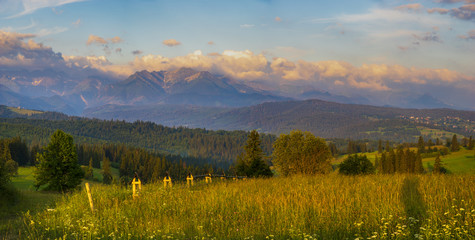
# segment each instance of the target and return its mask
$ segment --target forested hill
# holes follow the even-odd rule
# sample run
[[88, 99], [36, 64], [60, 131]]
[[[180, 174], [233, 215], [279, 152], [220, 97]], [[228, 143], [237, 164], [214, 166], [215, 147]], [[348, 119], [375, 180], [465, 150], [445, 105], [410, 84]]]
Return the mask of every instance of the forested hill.
[[300, 101], [270, 102], [253, 106], [232, 109], [216, 108], [204, 108], [179, 105], [171, 107], [167, 105], [153, 105], [139, 107], [110, 106], [85, 111], [87, 116], [105, 119], [123, 119], [127, 121], [132, 121], [139, 119], [151, 121], [171, 126], [185, 125], [191, 127], [198, 127], [210, 129], [239, 130], [247, 130], [258, 129], [262, 132], [277, 134], [286, 133], [294, 129], [309, 131], [318, 136], [328, 138], [378, 139], [410, 142], [415, 141], [416, 137], [422, 134], [420, 129], [425, 128], [441, 130], [466, 136], [475, 135], [475, 111], [463, 111], [448, 109], [407, 109], [350, 104], [343, 104], [318, 100]]
[[[260, 129], [266, 132], [278, 133], [287, 132], [293, 129], [301, 129], [313, 132], [316, 135], [328, 138], [368, 138], [375, 139], [382, 138], [414, 136], [420, 135], [415, 127], [424, 126], [451, 131], [464, 135], [470, 135], [474, 133], [475, 121], [475, 111], [461, 111], [449, 109], [407, 109], [350, 104], [343, 104], [318, 100], [272, 102], [241, 108], [218, 114], [210, 122], [211, 128], [224, 129]], [[406, 141], [411, 139], [398, 139]]]
[[[119, 143], [142, 148], [167, 154], [176, 154], [204, 159], [209, 163], [218, 166], [227, 166], [235, 160], [237, 155], [241, 152], [247, 138], [247, 132], [243, 131], [214, 131], [202, 129], [189, 129], [184, 127], [172, 128], [149, 122], [137, 121], [133, 123], [128, 123], [124, 121], [102, 120], [72, 117], [62, 120], [30, 119], [34, 117], [32, 113], [29, 118], [6, 118], [0, 114], [0, 138], [5, 137], [14, 137], [18, 136], [30, 143], [44, 145], [46, 144], [50, 136], [56, 129], [60, 129], [70, 134], [74, 137], [76, 143]], [[262, 143], [264, 151], [270, 155], [272, 148], [272, 143], [275, 139], [275, 135], [262, 135]], [[36, 113], [38, 116], [42, 113]]]

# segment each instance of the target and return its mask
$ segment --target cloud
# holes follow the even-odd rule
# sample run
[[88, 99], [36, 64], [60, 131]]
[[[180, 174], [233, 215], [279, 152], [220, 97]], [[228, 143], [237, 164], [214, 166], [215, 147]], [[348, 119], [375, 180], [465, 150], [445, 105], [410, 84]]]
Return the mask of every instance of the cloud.
[[441, 43], [442, 41], [439, 36], [437, 32], [435, 31], [431, 32], [427, 32], [422, 35], [414, 34], [413, 33], [413, 37], [417, 39], [417, 40], [429, 42], [437, 42]]
[[[101, 37], [94, 35], [90, 34], [88, 39], [86, 43], [86, 45], [97, 44], [101, 45], [114, 44], [119, 43], [124, 41], [119, 37], [118, 36], [111, 38], [107, 40]], [[109, 46], [104, 46], [107, 47]]]
[[441, 3], [449, 4], [461, 2], [470, 3], [475, 3], [475, 0], [438, 0], [434, 2]]
[[90, 34], [88, 39], [86, 43], [86, 45], [97, 44], [108, 44], [108, 41], [101, 37], [94, 35]]
[[140, 50], [135, 50], [131, 52], [133, 53], [131, 54], [136, 55], [141, 55], [143, 52]]
[[457, 36], [461, 39], [470, 40], [475, 40], [475, 29], [470, 31], [465, 35], [461, 35]]
[[281, 22], [282, 20], [280, 17], [276, 16], [274, 20], [277, 22]]
[[169, 47], [173, 47], [176, 46], [181, 45], [181, 42], [178, 41], [174, 39], [167, 39], [169, 40], [164, 40], [162, 43], [167, 46]]
[[71, 3], [78, 2], [87, 1], [85, 0], [21, 0], [21, 2], [23, 6], [23, 11], [15, 15], [8, 17], [9, 19], [14, 18], [15, 18], [33, 13], [39, 9], [52, 7], [56, 7]]
[[81, 19], [77, 19], [76, 21], [71, 24], [75, 26], [76, 26], [76, 27], [80, 25], [81, 23]]
[[214, 45], [215, 43], [212, 41], [210, 41], [206, 44], [210, 45]]
[[252, 24], [244, 24], [240, 25], [240, 28], [252, 28], [256, 25]]
[[68, 28], [62, 27], [53, 27], [55, 28], [45, 29], [40, 29], [36, 34], [36, 36], [41, 37], [42, 37], [46, 36], [60, 33], [64, 32], [68, 30]]
[[336, 19], [337, 22], [346, 23], [357, 23], [368, 22], [380, 25], [385, 24], [391, 23], [392, 24], [407, 23], [430, 26], [439, 25], [444, 25], [445, 22], [437, 18], [427, 15], [414, 14], [406, 11], [400, 11], [392, 9], [377, 9], [370, 9], [369, 13], [359, 14], [350, 14], [338, 16]]
[[410, 4], [402, 5], [394, 8], [397, 10], [402, 11], [417, 11], [422, 9], [423, 7], [424, 6], [419, 3], [414, 3], [416, 4]]
[[108, 40], [112, 43], [119, 43], [123, 41], [120, 37], [116, 36], [117, 37], [114, 37]]
[[34, 42], [32, 38], [37, 36], [33, 34], [25, 34], [10, 32], [0, 31], [0, 66], [4, 65], [12, 67], [28, 67], [32, 69], [47, 67], [52, 67], [56, 66], [60, 67], [63, 63], [63, 59], [61, 55], [53, 52], [51, 48], [44, 46], [43, 44]]
[[457, 8], [448, 9], [442, 8], [433, 8], [426, 11], [429, 13], [449, 14], [453, 17], [457, 18], [461, 20], [466, 20], [470, 21], [471, 20], [475, 20], [475, 4], [467, 4], [461, 6]]
[[466, 4], [468, 5], [464, 5], [458, 8], [454, 8], [450, 10], [450, 15], [453, 17], [463, 20], [474, 20], [475, 18], [475, 4]]
[[117, 48], [116, 47], [115, 52], [120, 54], [121, 52], [122, 54], [122, 48]]
[[440, 14], [446, 14], [450, 12], [450, 10], [449, 9], [441, 8], [430, 8], [432, 9], [428, 9], [427, 12], [430, 13], [436, 13], [436, 12]]

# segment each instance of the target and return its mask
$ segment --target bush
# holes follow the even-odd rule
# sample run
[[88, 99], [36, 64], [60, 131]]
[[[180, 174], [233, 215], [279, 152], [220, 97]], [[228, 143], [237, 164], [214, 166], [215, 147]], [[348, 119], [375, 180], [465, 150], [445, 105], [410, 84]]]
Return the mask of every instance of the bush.
[[366, 155], [362, 155], [358, 156], [356, 153], [355, 155], [351, 155], [340, 164], [340, 171], [338, 171], [342, 174], [349, 175], [368, 174], [372, 174], [375, 172], [375, 168], [373, 164], [367, 159]]

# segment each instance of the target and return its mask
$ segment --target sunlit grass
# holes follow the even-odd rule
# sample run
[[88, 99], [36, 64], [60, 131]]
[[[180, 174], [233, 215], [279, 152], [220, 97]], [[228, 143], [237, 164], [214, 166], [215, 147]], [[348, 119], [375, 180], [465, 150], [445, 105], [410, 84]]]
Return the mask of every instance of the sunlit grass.
[[249, 237], [257, 239], [273, 238], [280, 239], [301, 239], [305, 238], [332, 239], [354, 239], [358, 237], [382, 239], [413, 239], [420, 236], [424, 239], [472, 239], [475, 235], [475, 190], [473, 186], [475, 176], [465, 175], [438, 176], [426, 175], [381, 175], [349, 177], [333, 174], [325, 176], [300, 176], [289, 178], [253, 179], [236, 182], [227, 181], [223, 182], [215, 181], [211, 184], [197, 183], [190, 189], [184, 185], [176, 184], [170, 189], [164, 189], [162, 183], [144, 185], [139, 200], [133, 200], [131, 190], [115, 186], [105, 186], [98, 184], [91, 186], [95, 210], [92, 214], [85, 191], [64, 196], [57, 204], [54, 211], [46, 210], [37, 214], [25, 214], [21, 228], [22, 236], [38, 239], [70, 238], [133, 239], [141, 238], [218, 239], [243, 239]]

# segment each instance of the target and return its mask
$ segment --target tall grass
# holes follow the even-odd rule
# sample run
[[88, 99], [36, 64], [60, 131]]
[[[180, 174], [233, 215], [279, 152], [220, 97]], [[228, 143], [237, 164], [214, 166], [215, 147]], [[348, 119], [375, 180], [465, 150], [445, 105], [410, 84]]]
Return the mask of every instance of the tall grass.
[[133, 201], [131, 190], [115, 186], [92, 185], [95, 212], [91, 212], [86, 194], [82, 191], [64, 196], [57, 204], [54, 210], [50, 209], [37, 214], [25, 214], [19, 232], [22, 238], [45, 239], [63, 238], [68, 239], [165, 239], [169, 238], [190, 239], [243, 239], [247, 238], [262, 239], [357, 239], [415, 239], [475, 239], [475, 201], [474, 190], [475, 176], [465, 175], [440, 176], [422, 175], [385, 175], [346, 177], [332, 174], [325, 176], [299, 176], [288, 178], [253, 179], [236, 182], [226, 181], [215, 181], [211, 184], [197, 183], [191, 188], [176, 183], [171, 189], [165, 189], [161, 183], [143, 186], [140, 198]]

